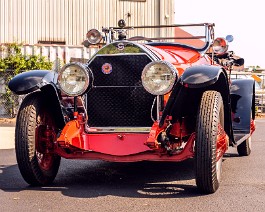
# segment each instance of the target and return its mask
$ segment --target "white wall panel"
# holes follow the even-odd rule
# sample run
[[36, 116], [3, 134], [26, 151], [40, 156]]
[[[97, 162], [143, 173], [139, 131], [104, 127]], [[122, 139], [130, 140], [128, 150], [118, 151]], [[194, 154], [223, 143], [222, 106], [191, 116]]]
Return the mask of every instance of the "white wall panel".
[[[174, 20], [174, 0], [146, 0], [146, 2], [119, 0], [0, 0], [0, 43], [15, 42], [22, 42], [28, 44], [35, 44], [39, 41], [65, 41], [67, 45], [80, 45], [85, 38], [86, 30], [93, 28], [101, 29], [102, 26], [116, 26], [119, 19], [122, 18], [126, 20], [129, 25], [147, 25], [172, 24]], [[139, 30], [130, 31], [130, 35], [140, 34], [149, 37], [159, 36], [159, 30], [149, 29], [143, 32]], [[165, 18], [165, 15], [169, 15], [169, 18]]]

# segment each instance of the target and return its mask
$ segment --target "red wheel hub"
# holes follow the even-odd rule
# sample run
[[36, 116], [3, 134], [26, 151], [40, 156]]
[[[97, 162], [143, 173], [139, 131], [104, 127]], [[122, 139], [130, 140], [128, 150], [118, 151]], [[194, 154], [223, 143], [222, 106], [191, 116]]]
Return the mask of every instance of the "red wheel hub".
[[54, 149], [54, 145], [53, 143], [56, 139], [56, 135], [55, 131], [48, 126], [43, 125], [39, 125], [36, 129], [36, 154], [38, 162], [39, 165], [41, 169], [45, 170], [49, 170], [52, 167], [53, 163], [53, 155], [52, 153]]
[[39, 165], [42, 170], [48, 170], [46, 171], [50, 170], [53, 164], [53, 156], [50, 154], [49, 153], [43, 154], [36, 151], [36, 154], [38, 162]]
[[228, 147], [228, 137], [223, 128], [221, 125], [222, 124], [218, 124], [218, 132], [217, 136], [216, 151], [217, 156], [216, 157], [216, 161], [218, 161], [223, 155], [226, 151]]

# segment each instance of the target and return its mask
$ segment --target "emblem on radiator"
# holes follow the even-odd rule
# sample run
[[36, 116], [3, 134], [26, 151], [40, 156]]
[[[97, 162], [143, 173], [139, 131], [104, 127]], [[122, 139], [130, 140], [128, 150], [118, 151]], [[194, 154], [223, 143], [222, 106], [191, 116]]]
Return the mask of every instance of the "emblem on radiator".
[[112, 71], [112, 65], [108, 63], [104, 63], [102, 66], [102, 72], [105, 74], [110, 74]]
[[119, 51], [123, 51], [125, 47], [124, 43], [119, 43], [117, 44], [117, 48]]

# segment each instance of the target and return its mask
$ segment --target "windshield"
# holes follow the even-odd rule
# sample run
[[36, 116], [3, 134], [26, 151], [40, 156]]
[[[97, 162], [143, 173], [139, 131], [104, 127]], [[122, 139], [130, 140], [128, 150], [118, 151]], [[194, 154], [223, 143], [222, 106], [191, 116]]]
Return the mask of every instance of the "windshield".
[[116, 36], [117, 34], [119, 39], [124, 38], [129, 41], [132, 41], [146, 43], [146, 42], [151, 43], [176, 43], [190, 46], [200, 51], [204, 51], [208, 48], [210, 43], [213, 38], [214, 30], [214, 24], [210, 23], [201, 23], [199, 24], [177, 24], [171, 25], [149, 26], [131, 26], [120, 28], [122, 27], [115, 27], [105, 28], [105, 32], [114, 31]]

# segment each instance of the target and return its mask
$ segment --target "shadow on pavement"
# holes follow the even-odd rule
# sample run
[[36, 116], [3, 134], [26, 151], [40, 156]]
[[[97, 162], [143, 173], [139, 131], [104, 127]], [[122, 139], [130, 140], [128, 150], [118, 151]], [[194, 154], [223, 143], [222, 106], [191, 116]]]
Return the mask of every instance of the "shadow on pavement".
[[99, 161], [69, 160], [62, 159], [61, 167], [53, 184], [49, 186], [41, 187], [33, 187], [28, 185], [21, 176], [17, 165], [0, 165], [0, 189], [6, 192], [18, 192], [26, 190], [45, 191], [59, 191], [65, 196], [81, 198], [91, 198], [110, 195], [123, 197], [146, 198], [170, 198], [174, 197], [181, 198], [192, 197], [201, 195], [198, 191], [195, 183], [193, 169], [193, 160], [189, 160], [179, 163], [157, 162], [118, 163]]

